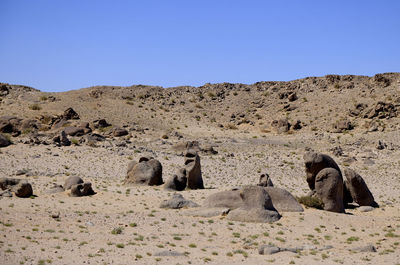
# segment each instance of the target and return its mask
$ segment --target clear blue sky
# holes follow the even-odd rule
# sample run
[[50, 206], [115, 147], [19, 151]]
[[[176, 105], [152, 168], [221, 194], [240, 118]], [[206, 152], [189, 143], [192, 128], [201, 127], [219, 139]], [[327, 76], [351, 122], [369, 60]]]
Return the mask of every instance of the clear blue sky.
[[310, 76], [321, 76], [327, 74], [351, 74], [372, 75], [376, 73], [400, 71], [400, 1], [355, 0], [337, 1], [313, 0], [273, 1], [173, 0], [111, 1], [0, 0], [0, 82], [29, 85], [44, 91], [62, 91], [97, 85], [122, 85], [145, 84], [165, 86], [190, 85], [198, 86], [208, 82], [230, 82], [253, 83], [258, 81], [289, 80]]

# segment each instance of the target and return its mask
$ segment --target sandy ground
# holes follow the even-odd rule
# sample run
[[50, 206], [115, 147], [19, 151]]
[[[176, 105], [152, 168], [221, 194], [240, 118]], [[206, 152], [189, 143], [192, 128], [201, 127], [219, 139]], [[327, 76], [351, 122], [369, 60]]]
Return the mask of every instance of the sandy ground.
[[[282, 217], [277, 223], [265, 224], [230, 222], [223, 217], [203, 218], [184, 215], [190, 209], [168, 210], [159, 208], [159, 204], [174, 193], [159, 187], [127, 187], [122, 185], [128, 162], [149, 154], [160, 160], [163, 166], [164, 181], [183, 165], [183, 153], [172, 148], [181, 141], [170, 139], [162, 140], [152, 137], [132, 138], [130, 143], [125, 146], [118, 146], [118, 140], [109, 140], [97, 148], [86, 146], [57, 147], [50, 145], [31, 146], [19, 143], [0, 149], [0, 177], [14, 177], [18, 170], [27, 169], [28, 174], [17, 177], [28, 180], [33, 186], [35, 197], [25, 199], [14, 197], [0, 199], [0, 264], [204, 264], [267, 264], [400, 264], [400, 166], [398, 142], [400, 137], [397, 132], [387, 133], [351, 134], [309, 133], [277, 136], [235, 132], [225, 134], [216, 132], [211, 136], [200, 137], [204, 133], [193, 131], [194, 139], [199, 140], [201, 144], [213, 144], [219, 153], [215, 155], [200, 153], [205, 190], [188, 190], [181, 192], [184, 197], [200, 204], [208, 195], [218, 191], [248, 184], [257, 184], [260, 173], [267, 172], [276, 186], [286, 189], [298, 196], [308, 193], [302, 156], [306, 147], [332, 155], [341, 167], [349, 166], [361, 174], [381, 207], [370, 212], [360, 212], [357, 208], [347, 210], [347, 214], [339, 214], [308, 208], [302, 213], [281, 213]], [[53, 183], [62, 184], [68, 176], [79, 176], [92, 183], [97, 194], [89, 197], [69, 197], [66, 193], [46, 194]], [[271, 244], [281, 247], [302, 247], [306, 249], [297, 253], [283, 252], [271, 255], [258, 255], [258, 245]], [[378, 252], [355, 252], [352, 248], [373, 244]], [[376, 150], [377, 140], [382, 140], [390, 146], [394, 146], [393, 150]], [[345, 156], [335, 157], [330, 150], [336, 146], [341, 146]], [[177, 251], [183, 256], [156, 256], [160, 251]], [[353, 157], [354, 162], [347, 162]]]

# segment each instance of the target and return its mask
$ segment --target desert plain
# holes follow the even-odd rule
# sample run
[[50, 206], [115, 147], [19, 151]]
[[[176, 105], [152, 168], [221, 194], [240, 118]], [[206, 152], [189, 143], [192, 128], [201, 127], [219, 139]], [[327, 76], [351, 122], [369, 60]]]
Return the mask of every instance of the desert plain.
[[[187, 86], [168, 88], [140, 85], [127, 87], [97, 86], [65, 92], [51, 93], [20, 85], [0, 84], [0, 129], [10, 144], [0, 148], [0, 177], [22, 179], [32, 184], [33, 196], [21, 198], [12, 193], [4, 193], [0, 198], [0, 264], [311, 264], [400, 264], [400, 73], [386, 73], [373, 76], [333, 75], [300, 79], [288, 82], [259, 82], [251, 85], [223, 83], [191, 87]], [[307, 184], [303, 155], [308, 149], [331, 156], [342, 170], [350, 167], [363, 177], [379, 206], [368, 212], [353, 204], [343, 213], [335, 213], [302, 205], [304, 212], [280, 212], [281, 219], [270, 223], [241, 222], [228, 220], [225, 215], [202, 217], [191, 215], [197, 208], [166, 209], [159, 206], [176, 192], [201, 206], [206, 198], [213, 193], [258, 184], [260, 174], [267, 173], [275, 186], [286, 190], [296, 197], [305, 196], [310, 190]], [[162, 186], [124, 185], [128, 164], [145, 156], [155, 157], [162, 165], [162, 177], [165, 182], [184, 165], [184, 155], [187, 144], [197, 147], [205, 189], [166, 190]], [[54, 185], [62, 185], [70, 176], [77, 176], [92, 184], [95, 195], [76, 197], [70, 196], [69, 191], [52, 192]], [[64, 129], [79, 126], [90, 129], [74, 136], [68, 135], [70, 145], [64, 145], [55, 139]], [[298, 250], [259, 255], [259, 247], [265, 245]], [[73, 109], [77, 116], [66, 118], [65, 110]], [[107, 121], [107, 126], [97, 126], [101, 119]]]

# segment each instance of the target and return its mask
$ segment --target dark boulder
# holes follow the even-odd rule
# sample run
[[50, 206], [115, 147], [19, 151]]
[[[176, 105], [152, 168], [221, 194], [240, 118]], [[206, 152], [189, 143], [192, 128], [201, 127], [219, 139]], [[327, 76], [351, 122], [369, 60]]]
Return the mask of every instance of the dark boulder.
[[135, 164], [128, 173], [124, 181], [124, 184], [149, 185], [149, 186], [156, 185], [163, 185], [162, 172], [162, 165], [158, 160], [150, 158], [143, 157], [139, 159], [139, 163]]
[[376, 203], [372, 194], [364, 180], [358, 173], [351, 169], [347, 168], [344, 171], [345, 179], [344, 184], [346, 188], [349, 192], [351, 196], [352, 200], [361, 206], [367, 206], [378, 207], [378, 204]]
[[334, 212], [340, 213], [344, 213], [343, 192], [343, 180], [341, 175], [339, 171], [333, 168], [323, 168], [317, 175], [315, 181], [315, 196], [322, 200], [324, 206], [324, 210]]
[[332, 168], [336, 169], [339, 173], [340, 177], [342, 177], [341, 172], [339, 167], [333, 159], [329, 156], [324, 154], [313, 152], [308, 152], [304, 154], [304, 158], [305, 166], [307, 177], [307, 182], [311, 190], [315, 190], [315, 179], [317, 175], [322, 169], [327, 168]]

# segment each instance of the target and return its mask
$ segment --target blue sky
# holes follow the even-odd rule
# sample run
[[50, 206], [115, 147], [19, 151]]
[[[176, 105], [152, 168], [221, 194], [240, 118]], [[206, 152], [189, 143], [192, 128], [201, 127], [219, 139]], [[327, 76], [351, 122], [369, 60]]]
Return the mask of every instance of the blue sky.
[[84, 1], [0, 0], [0, 82], [29, 85], [44, 91], [63, 91], [96, 85], [123, 85], [144, 84], [165, 86], [191, 85], [198, 86], [205, 83], [228, 82], [253, 83], [258, 81], [289, 80], [310, 76], [321, 76], [327, 74], [349, 74], [372, 75], [376, 73], [400, 71], [400, 1], [371, 1], [367, 0], [327, 1], [314, 0], [272, 1], [177, 0], [107, 1]]

